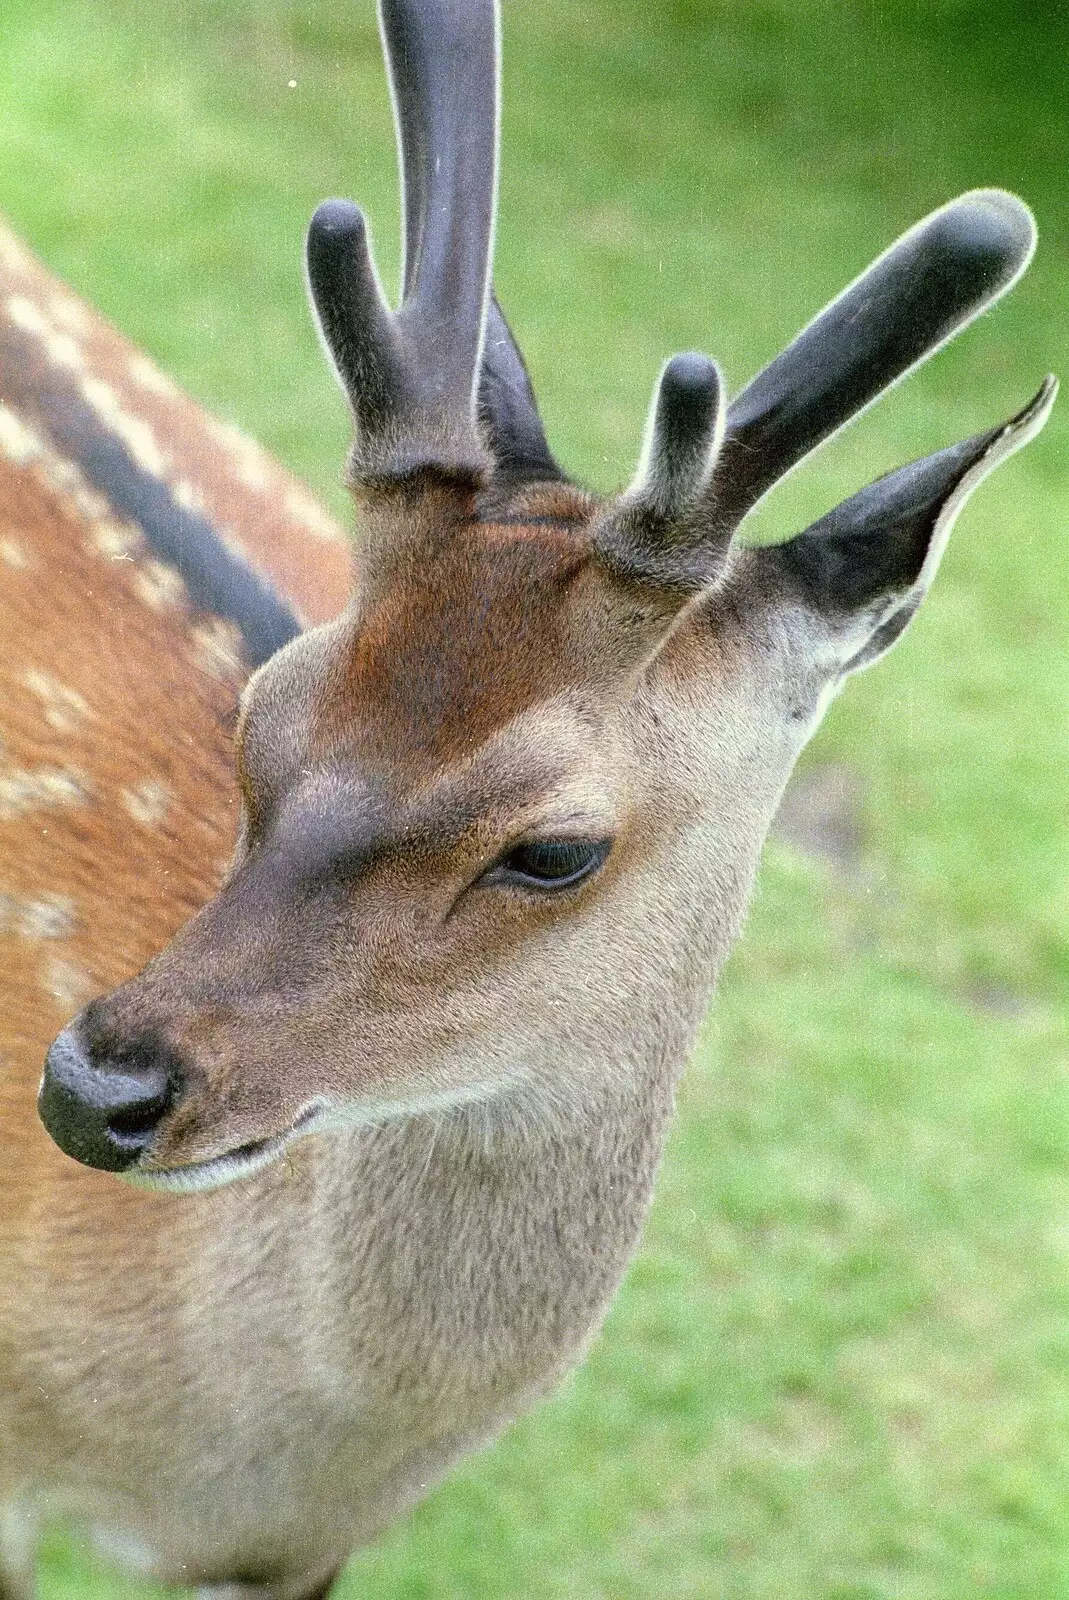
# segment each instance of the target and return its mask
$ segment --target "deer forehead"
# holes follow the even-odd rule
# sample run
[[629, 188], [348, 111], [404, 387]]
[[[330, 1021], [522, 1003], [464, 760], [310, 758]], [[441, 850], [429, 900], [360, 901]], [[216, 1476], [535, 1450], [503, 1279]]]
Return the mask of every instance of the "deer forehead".
[[300, 639], [258, 675], [247, 690], [241, 737], [245, 746], [263, 747], [273, 765], [299, 747], [304, 763], [343, 755], [376, 769], [404, 769], [413, 781], [464, 759], [525, 710], [570, 689], [587, 686], [591, 677], [589, 607], [584, 604], [585, 591], [597, 588], [588, 541], [569, 525], [521, 517], [487, 523], [454, 515], [444, 529], [427, 518], [409, 519], [380, 541], [376, 528], [365, 555], [363, 578], [347, 614], [326, 629]]
[[[757, 642], [703, 608], [649, 668], [621, 676], [597, 615], [574, 592], [574, 561], [566, 557], [546, 572], [545, 548], [500, 540], [490, 561], [473, 561], [471, 544], [451, 568], [452, 589], [407, 573], [337, 622], [302, 636], [259, 672], [247, 692], [239, 739], [240, 767], [254, 798], [274, 811], [279, 841], [313, 833], [328, 850], [346, 850], [347, 834], [375, 841], [374, 855], [406, 845], [417, 850], [491, 849], [503, 841], [537, 833], [589, 837], [614, 835], [652, 804], [666, 827], [680, 802], [706, 803], [710, 789], [748, 765], [754, 739], [764, 746], [782, 721], [785, 662], [769, 638]], [[509, 626], [491, 602], [505, 593], [513, 609]], [[478, 603], [480, 629], [463, 628]]]
[[446, 548], [429, 553], [406, 551], [381, 584], [371, 583], [359, 601], [340, 667], [318, 709], [316, 745], [323, 750], [359, 732], [361, 743], [390, 759], [436, 765], [461, 758], [524, 710], [582, 677], [572, 592], [590, 558], [586, 548], [558, 529], [475, 525], [459, 531]]
[[297, 859], [311, 854], [323, 860], [360, 857], [369, 864], [402, 858], [418, 870], [456, 852], [472, 858], [530, 834], [597, 838], [613, 834], [626, 818], [631, 791], [625, 742], [617, 728], [604, 725], [571, 696], [559, 695], [522, 710], [474, 749], [435, 769], [382, 769], [345, 753], [303, 762], [274, 812], [268, 830], [272, 845]]

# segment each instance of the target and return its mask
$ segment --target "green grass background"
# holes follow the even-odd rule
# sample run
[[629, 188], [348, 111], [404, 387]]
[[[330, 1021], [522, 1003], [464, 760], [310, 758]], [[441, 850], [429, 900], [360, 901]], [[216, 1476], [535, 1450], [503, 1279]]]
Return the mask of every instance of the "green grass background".
[[[861, 857], [844, 868], [772, 839], [751, 918], [687, 1078], [646, 1242], [590, 1359], [563, 1392], [354, 1561], [340, 1593], [386, 1600], [715, 1597], [737, 1600], [1054, 1600], [1069, 1595], [1069, 910], [1064, 790], [1069, 765], [1068, 422], [1064, 408], [1039, 440], [987, 485], [960, 522], [931, 601], [894, 656], [851, 686], [804, 760], [802, 773], [845, 772], [856, 793]], [[1055, 6], [804, 0], [506, 0], [504, 159], [497, 279], [535, 374], [554, 445], [582, 479], [608, 489], [630, 474], [657, 365], [675, 349], [708, 348], [738, 385], [900, 230], [960, 189], [996, 182], [1019, 190], [1035, 207], [1042, 235], [1037, 264], [1014, 296], [789, 482], [758, 519], [762, 535], [785, 534], [886, 468], [1004, 418], [1066, 361], [1069, 326], [1069, 20]], [[369, 0], [0, 0], [0, 203], [29, 243], [204, 402], [261, 438], [338, 509], [346, 420], [309, 328], [297, 264], [305, 220], [326, 193], [353, 194], [370, 209], [380, 258], [396, 272], [396, 197], [389, 110]], [[43, 1597], [139, 1596], [57, 1538], [42, 1563]]]

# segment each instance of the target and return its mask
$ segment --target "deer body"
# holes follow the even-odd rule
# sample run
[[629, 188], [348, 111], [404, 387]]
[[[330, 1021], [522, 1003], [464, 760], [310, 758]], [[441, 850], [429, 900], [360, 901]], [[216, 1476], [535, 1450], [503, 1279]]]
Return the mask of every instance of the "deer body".
[[[121, 1496], [106, 1487], [121, 1480], [132, 1460], [120, 1441], [130, 1424], [113, 1417], [114, 1456], [124, 1458], [119, 1479], [109, 1479], [98, 1445], [76, 1421], [75, 1391], [100, 1415], [107, 1393], [139, 1394], [148, 1374], [118, 1370], [123, 1350], [134, 1356], [110, 1313], [94, 1321], [91, 1305], [123, 1305], [134, 1279], [144, 1284], [181, 1255], [182, 1226], [168, 1239], [168, 1201], [134, 1192], [62, 1157], [31, 1117], [42, 1056], [58, 1025], [95, 991], [106, 989], [140, 967], [212, 892], [234, 846], [234, 802], [230, 727], [251, 657], [232, 619], [189, 600], [189, 588], [174, 562], [153, 548], [152, 535], [168, 519], [185, 517], [194, 538], [201, 522], [224, 533], [230, 550], [282, 589], [297, 618], [315, 622], [343, 608], [352, 565], [344, 535], [259, 448], [213, 421], [164, 378], [136, 349], [54, 279], [7, 233], [0, 233], [0, 1594], [8, 1580], [29, 1586], [27, 1569], [38, 1514], [65, 1506], [120, 1533], [140, 1526]], [[86, 1239], [106, 1237], [99, 1299], [86, 1298]], [[154, 484], [157, 499], [139, 517], [130, 497]], [[114, 456], [94, 462], [85, 445], [111, 438]], [[154, 1394], [166, 1385], [165, 1339]], [[137, 1301], [129, 1303], [125, 1327], [135, 1325]]]
[[[569, 485], [549, 451], [522, 360], [489, 286], [496, 152], [497, 14], [492, 0], [382, 0], [406, 184], [404, 293], [397, 313], [383, 303], [359, 211], [342, 201], [321, 206], [308, 234], [308, 279], [322, 337], [354, 413], [360, 574], [348, 602], [348, 561], [329, 527], [308, 554], [314, 514], [277, 470], [219, 433], [15, 252], [0, 341], [5, 694], [0, 709], [0, 935], [6, 954], [0, 1012], [0, 1543], [11, 1593], [28, 1593], [36, 1525], [65, 1517], [159, 1577], [233, 1595], [313, 1600], [348, 1554], [568, 1371], [598, 1326], [641, 1231], [682, 1061], [744, 910], [762, 841], [795, 758], [844, 678], [892, 645], [924, 596], [954, 517], [976, 482], [1043, 425], [1053, 386], [1010, 422], [893, 473], [772, 551], [735, 548], [732, 531], [776, 478], [1016, 280], [1034, 245], [1028, 211], [999, 191], [968, 195], [917, 225], [726, 407], [719, 372], [705, 356], [677, 356], [660, 375], [639, 473], [624, 495], [602, 502]], [[228, 752], [234, 699], [249, 670], [236, 731], [237, 789]]]

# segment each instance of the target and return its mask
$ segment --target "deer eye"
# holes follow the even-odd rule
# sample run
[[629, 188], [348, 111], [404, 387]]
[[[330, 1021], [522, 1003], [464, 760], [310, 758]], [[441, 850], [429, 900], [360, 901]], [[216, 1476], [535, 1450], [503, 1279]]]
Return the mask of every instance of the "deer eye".
[[593, 873], [604, 863], [612, 844], [610, 839], [596, 841], [554, 840], [534, 840], [515, 846], [486, 876], [488, 881], [513, 883], [553, 890], [574, 885]]

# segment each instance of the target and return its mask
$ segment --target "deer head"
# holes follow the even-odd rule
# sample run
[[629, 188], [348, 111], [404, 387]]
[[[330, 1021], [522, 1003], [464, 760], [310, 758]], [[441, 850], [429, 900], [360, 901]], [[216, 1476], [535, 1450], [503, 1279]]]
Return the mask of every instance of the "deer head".
[[749, 510], [799, 461], [1001, 295], [1025, 269], [1035, 244], [1031, 215], [1018, 199], [996, 190], [965, 194], [909, 230], [728, 405], [719, 369], [703, 354], [676, 355], [658, 378], [638, 473], [625, 493], [602, 501], [569, 483], [550, 452], [525, 367], [490, 286], [497, 155], [498, 20], [494, 0], [382, 0], [381, 19], [395, 102], [404, 190], [404, 291], [396, 313], [383, 301], [361, 211], [343, 200], [322, 204], [309, 227], [306, 272], [320, 334], [355, 417], [349, 478], [358, 508], [359, 575], [346, 613], [288, 644], [254, 675], [244, 693], [236, 749], [244, 818], [231, 871], [220, 892], [137, 977], [81, 1012], [50, 1049], [40, 1100], [46, 1127], [71, 1156], [155, 1187], [206, 1188], [268, 1164], [299, 1134], [477, 1101], [502, 1118], [554, 1119], [653, 1075], [670, 1080], [743, 912], [760, 846], [794, 759], [847, 674], [874, 661], [900, 636], [927, 591], [953, 521], [978, 481], [1041, 428], [1054, 398], [1053, 380], [1011, 421], [891, 473], [779, 547], [743, 548], [733, 537]]

